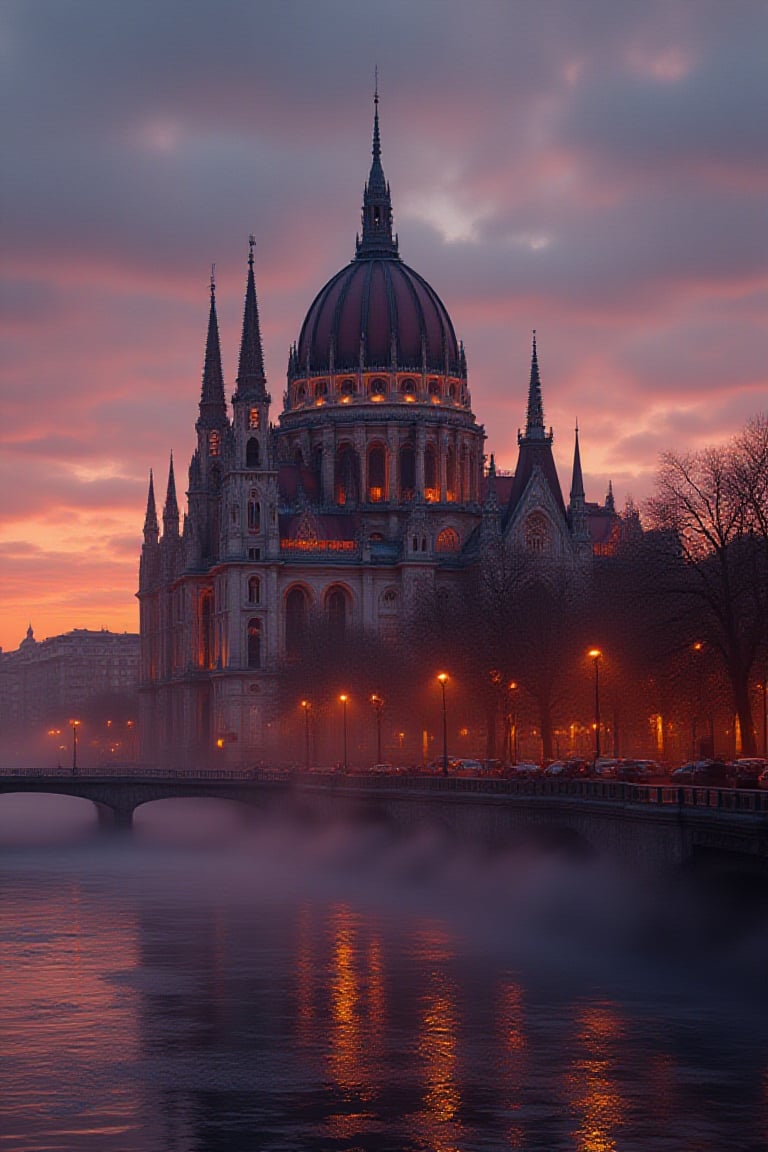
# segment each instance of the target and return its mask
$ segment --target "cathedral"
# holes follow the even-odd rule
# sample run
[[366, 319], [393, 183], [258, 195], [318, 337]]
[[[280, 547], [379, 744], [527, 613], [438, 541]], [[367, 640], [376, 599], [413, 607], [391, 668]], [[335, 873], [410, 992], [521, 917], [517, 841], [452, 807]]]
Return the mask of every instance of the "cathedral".
[[322, 614], [334, 625], [393, 638], [418, 586], [453, 587], [500, 542], [584, 573], [595, 555], [611, 551], [620, 526], [610, 489], [603, 505], [585, 501], [577, 429], [569, 501], [564, 500], [552, 453], [553, 432], [545, 428], [535, 333], [524, 424], [514, 476], [497, 475], [492, 454], [486, 467], [485, 432], [472, 411], [465, 350], [436, 290], [402, 260], [393, 224], [390, 190], [382, 168], [377, 95], [374, 105], [373, 149], [354, 258], [324, 285], [310, 306], [290, 354], [282, 410], [273, 424], [263, 358], [251, 238], [238, 372], [230, 409], [225, 396], [213, 279], [194, 454], [189, 465], [186, 514], [180, 517], [172, 459], [160, 528], [151, 473], [139, 577], [141, 656], [140, 687], [142, 756], [146, 761], [250, 763], [268, 754], [267, 728], [277, 714], [277, 670], [298, 654], [310, 620]]

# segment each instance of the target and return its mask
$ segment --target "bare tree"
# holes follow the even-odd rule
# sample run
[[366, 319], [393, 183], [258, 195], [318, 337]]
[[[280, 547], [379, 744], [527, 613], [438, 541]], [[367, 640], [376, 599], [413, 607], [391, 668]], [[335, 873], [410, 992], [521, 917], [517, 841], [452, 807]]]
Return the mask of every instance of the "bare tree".
[[696, 624], [699, 639], [708, 643], [720, 654], [731, 688], [745, 752], [751, 756], [755, 750], [755, 735], [750, 696], [750, 676], [757, 657], [765, 648], [768, 619], [768, 536], [765, 532], [765, 479], [759, 462], [764, 459], [765, 421], [760, 418], [734, 444], [683, 455], [665, 453], [658, 473], [656, 494], [648, 503], [648, 519], [667, 555], [656, 591]]

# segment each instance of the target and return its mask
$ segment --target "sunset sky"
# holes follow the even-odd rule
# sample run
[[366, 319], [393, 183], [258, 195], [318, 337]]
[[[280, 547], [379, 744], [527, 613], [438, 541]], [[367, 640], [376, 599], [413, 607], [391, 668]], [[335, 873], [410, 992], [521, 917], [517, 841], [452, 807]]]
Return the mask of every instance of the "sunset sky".
[[256, 236], [256, 276], [274, 421], [281, 409], [288, 349], [317, 290], [352, 257], [370, 156], [374, 65], [378, 65], [383, 158], [402, 255], [440, 294], [466, 347], [473, 406], [500, 468], [515, 467], [517, 429], [524, 421], [532, 329], [537, 328], [546, 422], [554, 426], [556, 459], [567, 491], [575, 421], [579, 422], [587, 498], [603, 500], [611, 478], [618, 505], [649, 496], [660, 452], [722, 441], [768, 404], [768, 3], [685, 2], [396, 0], [376, 5], [358, 0], [1, 0], [0, 15], [2, 289], [0, 573], [0, 646], [15, 649], [31, 621], [38, 639], [77, 627], [138, 630], [137, 569], [150, 466], [162, 500], [172, 450], [181, 498], [194, 441], [207, 318], [210, 265], [214, 260], [227, 396], [234, 386], [250, 231]]

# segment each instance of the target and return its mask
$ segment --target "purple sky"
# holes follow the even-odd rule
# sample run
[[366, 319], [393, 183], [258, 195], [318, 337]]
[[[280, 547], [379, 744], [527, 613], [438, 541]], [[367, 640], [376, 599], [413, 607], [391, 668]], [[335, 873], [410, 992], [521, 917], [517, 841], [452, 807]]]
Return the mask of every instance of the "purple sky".
[[38, 639], [75, 627], [137, 629], [135, 590], [149, 467], [162, 497], [172, 449], [182, 490], [194, 438], [207, 318], [209, 265], [214, 260], [227, 394], [236, 370], [249, 232], [257, 237], [256, 274], [274, 419], [279, 413], [289, 347], [317, 290], [353, 255], [364, 181], [369, 168], [374, 64], [379, 66], [383, 155], [403, 257], [440, 293], [466, 346], [474, 410], [501, 469], [515, 467], [517, 429], [524, 420], [532, 327], [537, 329], [546, 421], [554, 426], [556, 455], [567, 491], [575, 421], [579, 421], [587, 498], [602, 500], [610, 477], [619, 504], [649, 495], [660, 451], [721, 441], [768, 403], [768, 3], [515, 1], [421, 0], [374, 5], [357, 0], [129, 0], [4, 0], [0, 10], [0, 104], [3, 109], [1, 381], [0, 645], [15, 649], [31, 620]]

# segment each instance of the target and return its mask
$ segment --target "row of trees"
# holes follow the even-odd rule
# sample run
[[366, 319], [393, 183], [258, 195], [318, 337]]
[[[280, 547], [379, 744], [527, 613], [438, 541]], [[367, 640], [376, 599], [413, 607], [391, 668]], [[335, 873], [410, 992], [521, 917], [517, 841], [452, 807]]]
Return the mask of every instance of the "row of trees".
[[483, 755], [500, 757], [513, 708], [516, 722], [536, 732], [545, 759], [569, 751], [575, 729], [589, 724], [593, 715], [593, 666], [586, 652], [600, 648], [602, 707], [613, 750], [625, 754], [659, 749], [675, 729], [685, 755], [702, 738], [732, 730], [737, 716], [745, 756], [757, 751], [756, 685], [768, 677], [768, 415], [756, 416], [730, 444], [683, 455], [668, 452], [661, 461], [654, 495], [643, 511], [643, 524], [631, 506], [623, 514], [621, 539], [613, 555], [596, 559], [589, 573], [500, 545], [475, 569], [457, 575], [455, 583], [423, 589], [395, 642], [349, 633], [340, 635], [320, 620], [307, 632], [301, 657], [283, 669], [283, 697], [294, 710], [301, 699], [311, 699], [316, 724], [337, 714], [339, 692], [351, 692], [359, 702], [375, 694], [385, 698], [390, 741], [392, 725], [415, 732], [439, 730], [440, 692], [435, 677], [440, 669], [449, 672], [452, 726], [483, 732]]

